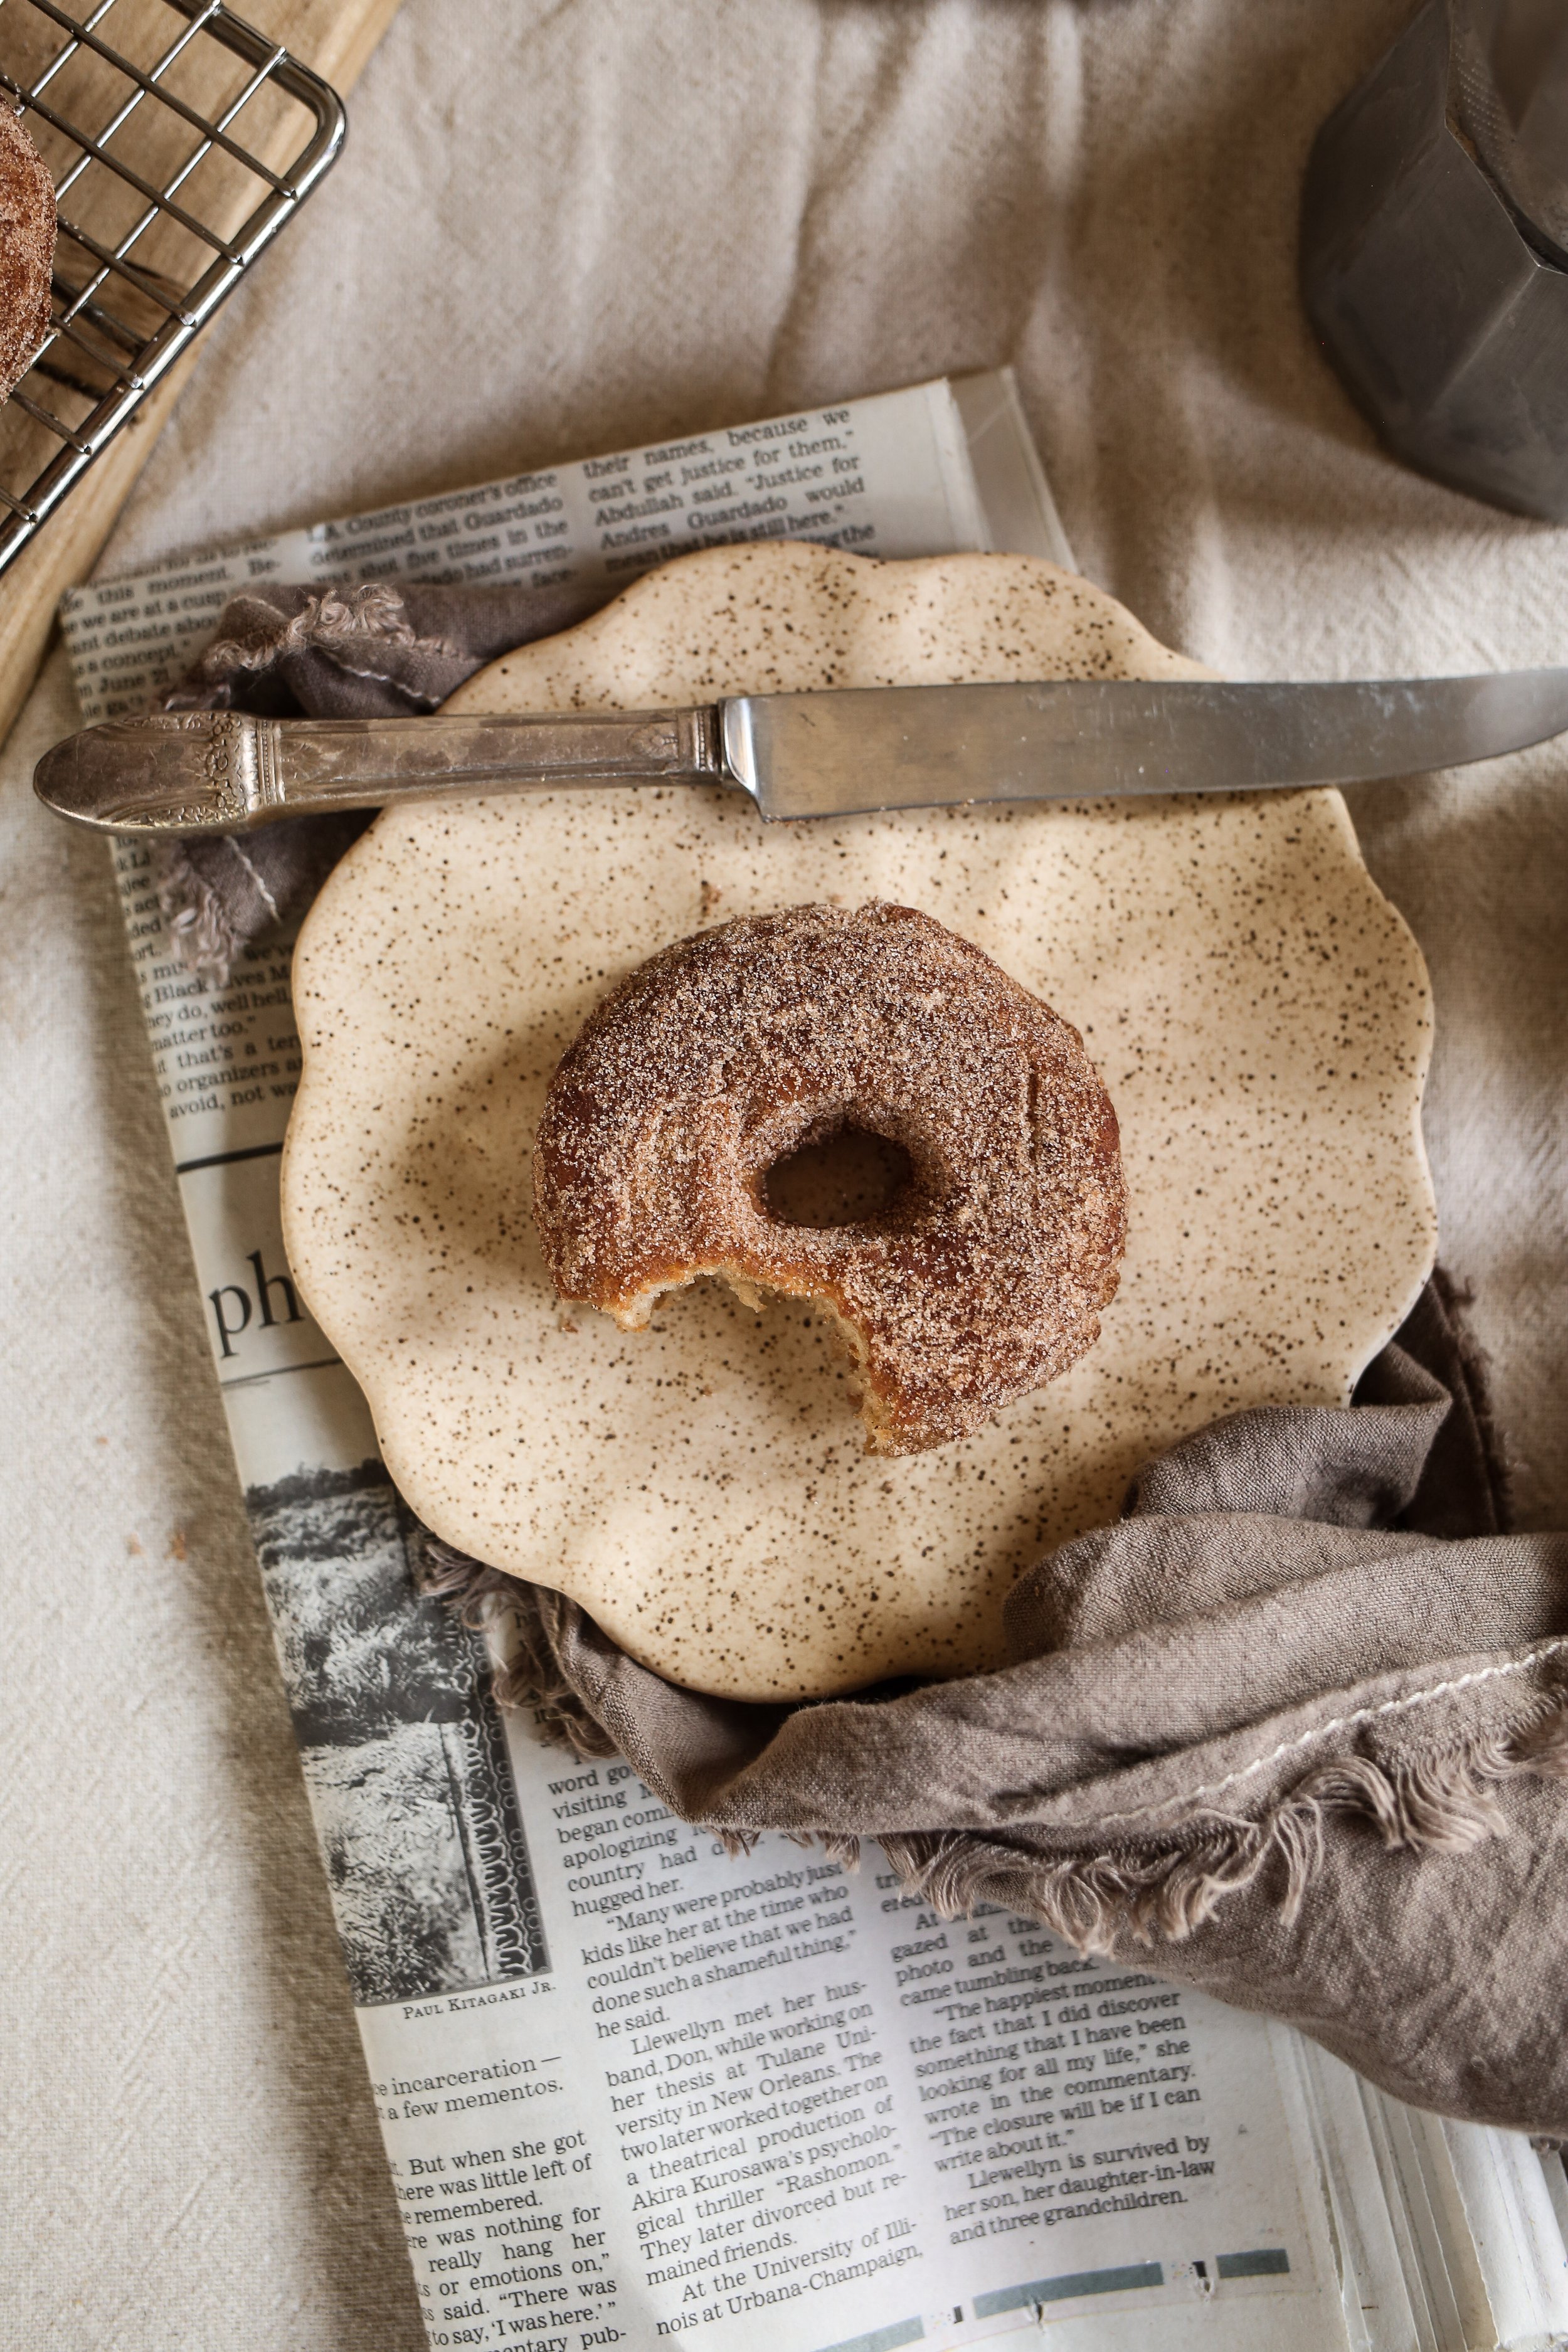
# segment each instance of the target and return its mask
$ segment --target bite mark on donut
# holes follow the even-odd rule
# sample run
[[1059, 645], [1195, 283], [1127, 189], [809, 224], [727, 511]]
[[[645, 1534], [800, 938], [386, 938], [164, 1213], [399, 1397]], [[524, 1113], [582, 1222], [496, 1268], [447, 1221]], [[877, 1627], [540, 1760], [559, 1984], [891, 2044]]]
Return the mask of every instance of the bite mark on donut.
[[[553, 1077], [534, 1153], [535, 1214], [546, 1261], [562, 1297], [599, 1307], [627, 1330], [646, 1328], [658, 1298], [707, 1276], [757, 1308], [770, 1294], [812, 1300], [855, 1369], [868, 1452], [901, 1454], [964, 1437], [1076, 1361], [1099, 1334], [1099, 1314], [1115, 1291], [1126, 1223], [1116, 1114], [1075, 1030], [973, 945], [919, 910], [875, 902], [856, 910], [816, 905], [739, 919], [676, 942], [628, 976], [593, 1013]], [[911, 1176], [876, 1215], [826, 1226], [794, 1223], [770, 1211], [768, 1172], [803, 1148], [847, 1127], [882, 1138], [907, 1156]]]

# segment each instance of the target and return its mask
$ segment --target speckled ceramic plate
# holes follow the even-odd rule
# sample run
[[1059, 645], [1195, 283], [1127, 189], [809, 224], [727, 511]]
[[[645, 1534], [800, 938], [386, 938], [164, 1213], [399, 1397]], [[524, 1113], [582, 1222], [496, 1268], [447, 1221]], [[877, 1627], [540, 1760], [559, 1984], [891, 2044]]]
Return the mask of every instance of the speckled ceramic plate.
[[[1431, 1024], [1426, 973], [1408, 929], [1371, 881], [1336, 793], [952, 812], [766, 829], [738, 795], [679, 788], [423, 804], [382, 816], [331, 877], [300, 938], [294, 983], [306, 1065], [284, 1165], [289, 1256], [318, 1318], [366, 1391], [390, 1470], [415, 1509], [441, 1537], [500, 1567], [572, 1592], [636, 1657], [689, 1685], [754, 1699], [831, 1693], [896, 1673], [949, 1675], [998, 1663], [1002, 1596], [1042, 1548], [1113, 1515], [1140, 1461], [1218, 1414], [1259, 1402], [1343, 1403], [1358, 1371], [1401, 1320], [1432, 1264], [1436, 1226], [1417, 1121]], [[531, 1213], [530, 1145], [554, 1063], [605, 987], [658, 947], [712, 921], [817, 898], [852, 905], [873, 896], [921, 907], [982, 948], [1081, 1029], [1121, 1115], [1131, 1230], [1121, 1289], [1087, 1358], [973, 1440], [894, 1460], [868, 1456], [842, 1366], [808, 1304], [775, 1302], [759, 1318], [712, 1283], [670, 1296], [645, 1334], [559, 1305], [542, 1265]], [[694, 557], [651, 576], [580, 629], [497, 663], [456, 698], [466, 709], [668, 704], [755, 689], [1049, 675], [1190, 673], [1099, 591], [1025, 558], [969, 557], [882, 567], [815, 549], [773, 547]]]

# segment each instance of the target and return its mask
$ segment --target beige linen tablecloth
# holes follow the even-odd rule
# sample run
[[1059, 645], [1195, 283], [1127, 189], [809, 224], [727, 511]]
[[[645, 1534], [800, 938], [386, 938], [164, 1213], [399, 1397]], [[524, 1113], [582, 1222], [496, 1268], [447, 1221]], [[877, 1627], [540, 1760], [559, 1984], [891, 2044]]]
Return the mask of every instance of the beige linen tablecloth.
[[[1509, 520], [1402, 472], [1382, 455], [1311, 347], [1293, 287], [1297, 188], [1314, 127], [1410, 14], [1409, 0], [409, 0], [356, 95], [347, 160], [224, 319], [104, 562], [106, 572], [223, 538], [942, 373], [1013, 362], [1079, 560], [1163, 638], [1236, 677], [1357, 675], [1553, 661], [1568, 652], [1568, 533]], [[216, 1396], [104, 855], [36, 815], [24, 789], [32, 759], [75, 721], [57, 660], [4, 756], [4, 1216], [8, 1286], [3, 1451], [8, 1624], [4, 1847], [5, 2189], [0, 2344], [237, 2352], [413, 2352], [420, 2337]], [[1528, 1526], [1568, 1522], [1560, 1398], [1568, 1358], [1563, 1178], [1568, 752], [1550, 749], [1465, 778], [1363, 792], [1355, 806], [1369, 859], [1423, 940], [1436, 981], [1440, 1036], [1427, 1123], [1450, 1267], [1474, 1282]]]

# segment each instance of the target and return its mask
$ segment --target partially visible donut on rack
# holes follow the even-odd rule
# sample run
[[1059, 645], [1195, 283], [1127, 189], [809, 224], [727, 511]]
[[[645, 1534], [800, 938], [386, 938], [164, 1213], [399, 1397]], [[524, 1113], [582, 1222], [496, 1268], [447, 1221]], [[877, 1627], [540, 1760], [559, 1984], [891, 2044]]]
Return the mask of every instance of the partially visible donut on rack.
[[[645, 1326], [659, 1296], [706, 1275], [722, 1278], [754, 1306], [764, 1290], [813, 1298], [834, 1317], [858, 1368], [868, 1452], [902, 1455], [966, 1436], [1075, 1362], [1099, 1336], [1099, 1314], [1115, 1292], [1126, 1226], [1117, 1117], [1076, 1031], [974, 946], [918, 909], [874, 901], [853, 911], [816, 904], [742, 919], [674, 943], [631, 973], [596, 1008], [554, 1073], [534, 1151], [535, 1218], [550, 1272], [563, 1298], [600, 1307], [627, 1329]], [[823, 1226], [785, 1221], [769, 1196], [769, 1171], [845, 1129], [884, 1139], [900, 1154], [907, 1179], [876, 1214]]]
[[57, 233], [56, 196], [49, 173], [16, 115], [0, 105], [0, 399], [7, 397], [37, 355], [48, 332], [51, 321], [50, 293]]

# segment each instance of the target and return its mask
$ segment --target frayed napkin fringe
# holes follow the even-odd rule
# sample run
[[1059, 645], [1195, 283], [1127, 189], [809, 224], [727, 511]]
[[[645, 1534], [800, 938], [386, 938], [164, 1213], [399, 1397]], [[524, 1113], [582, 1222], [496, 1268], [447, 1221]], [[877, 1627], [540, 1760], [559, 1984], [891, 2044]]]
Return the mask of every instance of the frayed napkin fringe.
[[480, 1633], [506, 1653], [507, 1662], [493, 1668], [490, 1688], [498, 1706], [508, 1711], [531, 1710], [542, 1742], [568, 1749], [588, 1761], [617, 1755], [616, 1743], [556, 1669], [531, 1591], [512, 1577], [476, 1561], [456, 1549], [426, 1535], [417, 1581], [422, 1594], [444, 1601], [469, 1630]]
[[170, 928], [179, 961], [207, 987], [226, 986], [239, 944], [219, 893], [198, 875], [183, 843], [174, 840], [163, 845], [162, 866], [157, 890], [159, 908]]
[[[987, 1901], [1028, 1914], [1083, 1955], [1110, 1956], [1126, 1941], [1182, 1943], [1205, 1924], [1227, 1897], [1251, 1886], [1272, 1864], [1283, 1865], [1276, 1899], [1285, 1924], [1293, 1926], [1324, 1860], [1324, 1826], [1332, 1814], [1360, 1819], [1376, 1832], [1385, 1850], [1420, 1855], [1462, 1853], [1509, 1832], [1507, 1820], [1491, 1790], [1523, 1774], [1568, 1780], [1568, 1692], [1543, 1692], [1508, 1731], [1472, 1736], [1447, 1751], [1389, 1765], [1354, 1754], [1316, 1766], [1256, 1820], [1218, 1811], [1197, 1798], [1177, 1829], [1188, 1833], [1152, 1853], [1114, 1850], [1050, 1859], [971, 1831], [888, 1832], [877, 1840], [905, 1892], [947, 1918], [968, 1916]], [[501, 1707], [532, 1709], [541, 1737], [589, 1760], [616, 1755], [616, 1742], [558, 1672], [531, 1589], [428, 1538], [419, 1587], [451, 1606], [467, 1626], [494, 1638], [509, 1620], [508, 1662], [494, 1671], [494, 1695]], [[858, 1864], [861, 1840], [837, 1832], [788, 1832], [792, 1842], [853, 1866]], [[701, 1823], [735, 1856], [750, 1853], [760, 1834]]]
[[1194, 1837], [1149, 1855], [1112, 1852], [1048, 1860], [969, 1832], [894, 1834], [879, 1841], [905, 1891], [948, 1918], [970, 1914], [984, 1900], [1029, 1913], [1082, 1954], [1109, 1956], [1126, 1941], [1182, 1943], [1210, 1920], [1226, 1898], [1251, 1885], [1272, 1863], [1284, 1864], [1276, 1899], [1286, 1925], [1294, 1925], [1324, 1858], [1323, 1830], [1331, 1813], [1359, 1818], [1376, 1831], [1385, 1850], [1417, 1855], [1460, 1853], [1508, 1832], [1508, 1822], [1489, 1789], [1523, 1774], [1568, 1780], [1568, 1696], [1552, 1693], [1507, 1735], [1470, 1738], [1453, 1750], [1392, 1767], [1354, 1755], [1317, 1767], [1255, 1822], [1194, 1811], [1185, 1825]]
[[[390, 646], [446, 659], [461, 659], [461, 649], [445, 637], [421, 637], [409, 622], [401, 593], [385, 583], [368, 583], [343, 594], [332, 587], [310, 599], [298, 614], [275, 616], [251, 638], [218, 635], [205, 648], [178, 688], [164, 698], [163, 708], [190, 708], [216, 688], [228, 694], [237, 675], [267, 670], [289, 655], [321, 651], [347, 673], [397, 686], [409, 698], [428, 707], [439, 698], [387, 677], [384, 661], [375, 658]], [[247, 613], [268, 609], [260, 604], [244, 606]], [[225, 607], [226, 619], [236, 607]]]

